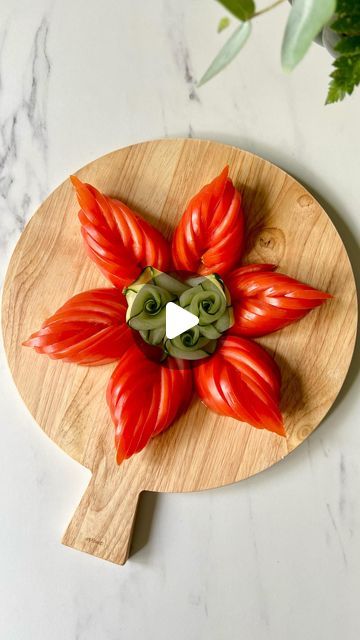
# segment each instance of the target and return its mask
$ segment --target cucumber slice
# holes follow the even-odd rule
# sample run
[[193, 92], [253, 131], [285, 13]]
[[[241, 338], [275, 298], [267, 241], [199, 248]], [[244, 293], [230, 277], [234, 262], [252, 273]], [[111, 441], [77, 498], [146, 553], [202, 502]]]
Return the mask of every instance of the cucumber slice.
[[158, 345], [162, 343], [164, 339], [165, 335], [165, 327], [162, 326], [155, 329], [149, 330], [140, 330], [140, 334], [145, 342], [151, 345]]
[[216, 326], [211, 324], [210, 325], [202, 326], [199, 325], [199, 327], [201, 335], [209, 339], [218, 339], [221, 335], [222, 331], [217, 330]]
[[203, 348], [199, 348], [192, 350], [184, 350], [174, 345], [171, 340], [166, 340], [164, 345], [164, 349], [167, 354], [173, 357], [181, 359], [192, 360], [198, 360], [211, 355], [215, 351], [216, 347], [216, 341], [208, 341]]
[[228, 329], [233, 325], [234, 321], [232, 308], [227, 308], [225, 312], [215, 323], [215, 328], [221, 333], [222, 333]]
[[158, 271], [154, 269], [156, 273], [153, 277], [154, 284], [161, 287], [174, 294], [178, 297], [185, 291], [187, 290], [188, 286], [179, 280], [168, 274]]
[[160, 326], [165, 326], [165, 307], [167, 303], [176, 299], [174, 295], [164, 289], [152, 284], [142, 284], [132, 288], [140, 288], [133, 299], [133, 291], [130, 292], [131, 297], [126, 316], [127, 323], [133, 328], [139, 330], [155, 329]]

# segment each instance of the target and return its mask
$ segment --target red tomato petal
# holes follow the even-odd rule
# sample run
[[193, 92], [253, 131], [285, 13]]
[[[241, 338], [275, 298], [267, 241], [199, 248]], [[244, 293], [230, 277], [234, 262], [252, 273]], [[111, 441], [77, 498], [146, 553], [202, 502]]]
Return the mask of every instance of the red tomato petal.
[[75, 296], [68, 301], [47, 320], [43, 324], [42, 328], [27, 340], [23, 345], [32, 347], [39, 353], [45, 354], [52, 358], [89, 366], [104, 364], [118, 359], [128, 347], [132, 333], [125, 323], [126, 305], [124, 297], [118, 289], [109, 288], [87, 291]]
[[257, 428], [264, 428], [284, 437], [285, 433], [282, 417], [278, 406], [280, 391], [280, 373], [276, 364], [266, 351], [256, 343], [235, 336], [229, 335], [219, 341], [220, 345], [214, 355], [205, 360], [194, 369], [195, 385], [200, 398], [211, 409], [223, 415], [228, 415], [241, 421], [246, 422]]
[[235, 323], [232, 329], [232, 333], [250, 337], [258, 337], [282, 328], [289, 324], [302, 318], [311, 310], [332, 297], [330, 294], [317, 290], [310, 286], [280, 273], [272, 273], [274, 265], [249, 265], [231, 272], [226, 279], [226, 284], [229, 290], [234, 309]]
[[176, 269], [197, 272], [205, 275], [216, 272], [222, 275], [230, 271], [240, 260], [243, 248], [244, 226], [244, 218], [241, 203], [241, 197], [228, 176], [228, 167], [225, 167], [221, 174], [210, 183], [203, 187], [200, 192], [191, 199], [175, 231], [172, 242], [173, 260]]
[[72, 175], [71, 179], [76, 191], [80, 207], [79, 218], [82, 228], [82, 234], [88, 255], [97, 265], [101, 271], [116, 287], [123, 288], [133, 281], [146, 266], [150, 265], [162, 271], [168, 270], [170, 263], [170, 248], [162, 234], [141, 218], [122, 202], [108, 197], [98, 191], [90, 185], [83, 183], [76, 177]]
[[185, 411], [191, 398], [193, 386], [192, 369], [181, 361], [172, 359], [163, 364], [151, 361], [134, 342], [120, 360], [109, 382], [107, 393], [107, 400], [115, 427], [115, 441], [117, 452], [117, 460], [119, 464], [124, 460], [143, 449], [152, 438], [169, 427], [180, 414]]

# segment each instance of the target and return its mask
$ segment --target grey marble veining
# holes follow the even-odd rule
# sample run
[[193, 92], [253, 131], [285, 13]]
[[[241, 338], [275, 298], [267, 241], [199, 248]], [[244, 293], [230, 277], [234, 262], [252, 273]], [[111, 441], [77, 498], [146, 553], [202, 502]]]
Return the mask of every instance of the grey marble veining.
[[[61, 546], [60, 537], [89, 481], [89, 473], [59, 451], [39, 430], [20, 400], [0, 355], [0, 510], [1, 514], [0, 637], [9, 640], [121, 640], [238, 640], [339, 640], [358, 640], [360, 633], [358, 598], [360, 586], [360, 453], [358, 365], [355, 361], [338, 403], [307, 443], [270, 470], [237, 485], [198, 494], [156, 496], [140, 509], [138, 527], [149, 528], [149, 536], [136, 536], [136, 554], [121, 568]], [[101, 4], [93, 0], [25, 0], [20, 3], [2, 0], [0, 8], [0, 272], [2, 280], [10, 254], [26, 222], [46, 195], [77, 168], [112, 149], [146, 139], [177, 135], [209, 138], [240, 146], [274, 161], [314, 189], [324, 199], [354, 261], [358, 263], [360, 230], [358, 177], [360, 138], [358, 119], [360, 95], [333, 107], [323, 106], [331, 60], [324, 49], [316, 46], [291, 77], [282, 76], [279, 67], [279, 44], [287, 9], [287, 4], [260, 20], [239, 59], [214, 81], [199, 89], [195, 85], [228, 34], [216, 34], [216, 24], [225, 11], [213, 0], [137, 2], [133, 0], [109, 0]]]
[[47, 192], [47, 165], [48, 149], [47, 126], [47, 106], [48, 86], [51, 67], [47, 50], [47, 41], [49, 26], [48, 20], [44, 16], [35, 32], [32, 44], [21, 80], [21, 92], [19, 98], [10, 106], [5, 104], [8, 84], [13, 80], [10, 65], [6, 66], [7, 58], [6, 41], [11, 22], [2, 30], [0, 44], [0, 216], [0, 254], [3, 260], [7, 257], [9, 248], [22, 230], [35, 208], [44, 198]]
[[199, 92], [196, 87], [197, 82], [195, 77], [188, 44], [187, 39], [184, 22], [184, 7], [179, 10], [179, 4], [172, 0], [164, 4], [165, 14], [165, 22], [166, 30], [169, 40], [170, 45], [176, 65], [182, 76], [186, 87], [189, 100], [200, 103]]

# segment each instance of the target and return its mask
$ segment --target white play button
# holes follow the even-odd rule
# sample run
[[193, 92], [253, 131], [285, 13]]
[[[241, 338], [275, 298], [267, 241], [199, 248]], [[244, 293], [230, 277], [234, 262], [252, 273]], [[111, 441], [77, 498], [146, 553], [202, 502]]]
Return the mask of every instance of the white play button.
[[166, 317], [166, 335], [169, 340], [175, 338], [184, 332], [196, 326], [199, 322], [199, 318], [173, 302], [168, 302], [165, 307]]

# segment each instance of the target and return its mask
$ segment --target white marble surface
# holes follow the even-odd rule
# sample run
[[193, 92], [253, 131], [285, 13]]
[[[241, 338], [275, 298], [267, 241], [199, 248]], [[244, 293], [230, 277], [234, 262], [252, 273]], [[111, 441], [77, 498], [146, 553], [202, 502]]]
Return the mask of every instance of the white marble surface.
[[[360, 398], [357, 388], [359, 359], [353, 365], [342, 396], [317, 432], [301, 448], [271, 470], [235, 486], [193, 495], [164, 495], [146, 501], [141, 510], [135, 542], [139, 547], [152, 519], [148, 542], [122, 568], [60, 546], [60, 536], [88, 481], [88, 473], [58, 450], [33, 422], [19, 398], [1, 358], [0, 437], [0, 637], [5, 640], [110, 640], [143, 638], [147, 640], [323, 640], [357, 640], [360, 636], [359, 592], [360, 586]], [[2, 0], [0, 10], [0, 264], [2, 277], [20, 231], [44, 196], [72, 171], [109, 150], [149, 138], [178, 135], [210, 138], [236, 144], [276, 162], [321, 194], [342, 235], [357, 269], [359, 261], [359, 118], [360, 94], [340, 105], [323, 107], [330, 57], [317, 45], [294, 74], [287, 78], [279, 71], [279, 39], [287, 12], [286, 5], [257, 22], [252, 39], [230, 69], [199, 91], [194, 86], [221, 41], [214, 28], [223, 11], [213, 0], [75, 0]]]

